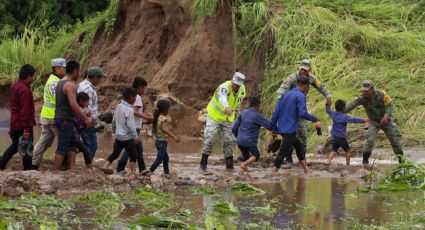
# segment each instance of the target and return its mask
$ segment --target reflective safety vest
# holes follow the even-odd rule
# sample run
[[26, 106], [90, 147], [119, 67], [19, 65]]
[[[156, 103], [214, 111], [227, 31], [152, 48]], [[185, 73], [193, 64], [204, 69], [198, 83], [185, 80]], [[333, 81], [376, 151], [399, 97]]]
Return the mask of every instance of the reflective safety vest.
[[[208, 116], [213, 120], [217, 122], [222, 122], [226, 121], [233, 122], [236, 118], [237, 115], [235, 110], [237, 110], [240, 106], [241, 102], [246, 95], [246, 89], [244, 85], [241, 86], [236, 95], [235, 96], [232, 90], [232, 81], [226, 81], [218, 87], [215, 91], [214, 95], [209, 103], [207, 107]], [[223, 90], [223, 89], [227, 90], [228, 96], [228, 105], [233, 111], [232, 115], [228, 116], [225, 112], [225, 107], [219, 103], [219, 90]]]
[[48, 80], [45, 85], [44, 90], [44, 94], [43, 98], [44, 104], [43, 104], [40, 116], [43, 118], [50, 119], [54, 119], [55, 115], [56, 98], [55, 97], [57, 83], [61, 80], [60, 79], [59, 77], [53, 74], [51, 74]]

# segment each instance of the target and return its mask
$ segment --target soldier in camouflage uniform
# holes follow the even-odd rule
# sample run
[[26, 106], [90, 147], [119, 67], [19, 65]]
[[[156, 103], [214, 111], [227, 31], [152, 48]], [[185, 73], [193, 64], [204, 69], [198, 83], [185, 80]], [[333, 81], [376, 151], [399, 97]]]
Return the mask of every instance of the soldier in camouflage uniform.
[[361, 105], [364, 107], [369, 119], [369, 124], [363, 149], [363, 164], [368, 164], [376, 137], [379, 130], [382, 129], [389, 140], [392, 146], [394, 152], [399, 158], [400, 163], [403, 152], [401, 142], [401, 134], [397, 126], [393, 121], [392, 116], [393, 104], [392, 100], [385, 91], [381, 90], [375, 89], [373, 82], [369, 80], [365, 80], [362, 85], [363, 94], [357, 98], [346, 107], [346, 113]]
[[[297, 81], [302, 74], [308, 77], [310, 85], [317, 89], [326, 99], [331, 99], [332, 96], [324, 84], [322, 84], [316, 76], [310, 74], [311, 68], [311, 63], [309, 59], [303, 59], [300, 64], [298, 71], [293, 73], [283, 80], [281, 85], [277, 92], [278, 98], [282, 95], [288, 92], [295, 87]], [[305, 150], [307, 150], [307, 126], [308, 122], [304, 119], [300, 119], [298, 126], [297, 134], [298, 138], [302, 143]], [[287, 156], [286, 162], [293, 163], [292, 156]], [[309, 92], [307, 90], [306, 94]]]

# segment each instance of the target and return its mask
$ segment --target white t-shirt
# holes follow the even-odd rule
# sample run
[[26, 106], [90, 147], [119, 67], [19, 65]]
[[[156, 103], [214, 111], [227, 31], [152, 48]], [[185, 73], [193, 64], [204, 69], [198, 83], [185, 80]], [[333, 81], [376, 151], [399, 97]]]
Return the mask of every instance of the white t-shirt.
[[[134, 105], [133, 103], [133, 108], [134, 110], [139, 112], [143, 112], [143, 102], [141, 96], [137, 95], [136, 98]], [[139, 129], [142, 127], [142, 123], [143, 119], [139, 117], [135, 116], [134, 116], [136, 128]]]

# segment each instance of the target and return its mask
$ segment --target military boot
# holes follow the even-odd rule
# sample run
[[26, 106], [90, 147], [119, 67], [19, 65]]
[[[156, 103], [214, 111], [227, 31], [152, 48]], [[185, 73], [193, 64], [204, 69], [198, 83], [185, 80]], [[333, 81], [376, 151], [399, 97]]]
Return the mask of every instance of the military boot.
[[399, 153], [401, 154], [396, 154], [398, 159], [399, 163], [400, 164], [404, 163], [403, 154], [404, 153]]
[[367, 153], [363, 153], [363, 160], [362, 164], [369, 164], [369, 159], [371, 155], [371, 152], [365, 152]]
[[207, 163], [209, 155], [203, 154], [202, 155], [202, 156], [200, 164], [200, 170], [203, 175], [206, 172], [207, 168]]
[[226, 160], [226, 169], [227, 169], [231, 170], [235, 168], [234, 167], [233, 156], [229, 156], [231, 157], [228, 157], [224, 160]]

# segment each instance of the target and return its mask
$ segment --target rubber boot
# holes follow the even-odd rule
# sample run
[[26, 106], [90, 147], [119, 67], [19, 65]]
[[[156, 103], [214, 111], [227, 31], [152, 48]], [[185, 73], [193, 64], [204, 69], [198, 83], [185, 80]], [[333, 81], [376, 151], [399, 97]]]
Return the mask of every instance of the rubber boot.
[[361, 163], [365, 164], [369, 164], [369, 159], [371, 155], [371, 152], [365, 152], [367, 153], [363, 153], [363, 162]]
[[207, 168], [207, 163], [209, 155], [202, 154], [202, 156], [200, 164], [200, 170], [203, 175], [206, 172]]
[[226, 169], [233, 170], [231, 169], [235, 169], [234, 168], [233, 156], [229, 156], [231, 157], [227, 157], [226, 160]]
[[400, 164], [404, 163], [403, 156], [403, 152], [402, 152], [398, 154], [396, 154], [398, 159], [399, 163]]

